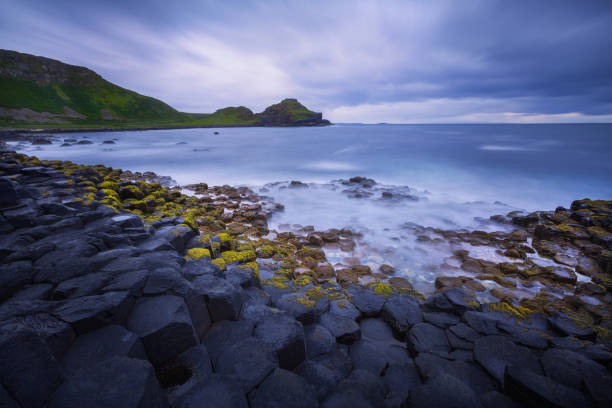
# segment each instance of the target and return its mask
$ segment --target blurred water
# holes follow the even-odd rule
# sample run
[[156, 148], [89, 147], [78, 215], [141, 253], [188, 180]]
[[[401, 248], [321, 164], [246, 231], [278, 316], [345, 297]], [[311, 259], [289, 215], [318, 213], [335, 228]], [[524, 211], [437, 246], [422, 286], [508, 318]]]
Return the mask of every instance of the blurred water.
[[[167, 130], [62, 134], [52, 145], [32, 146], [28, 143], [17, 146], [20, 151], [46, 159], [70, 160], [86, 164], [102, 164], [134, 171], [151, 171], [174, 178], [180, 184], [206, 182], [210, 185], [248, 185], [259, 191], [266, 183], [295, 180], [311, 183], [308, 188], [287, 188], [287, 183], [265, 186], [265, 193], [286, 206], [286, 210], [271, 220], [272, 228], [284, 223], [312, 225], [317, 229], [351, 227], [366, 233], [362, 249], [368, 245], [391, 248], [384, 260], [402, 255], [395, 263], [407, 265], [405, 275], [441, 256], [439, 251], [418, 243], [403, 227], [407, 223], [443, 228], [466, 228], [495, 229], [501, 226], [483, 226], [475, 217], [483, 218], [517, 209], [536, 210], [567, 206], [574, 200], [586, 197], [612, 199], [612, 124], [581, 124], [570, 125], [341, 125], [311, 128], [234, 128]], [[380, 183], [370, 198], [350, 198], [344, 191], [347, 187], [331, 180], [346, 179], [357, 175], [371, 178]], [[89, 139], [94, 144], [59, 147], [63, 138]], [[382, 191], [416, 196], [420, 200], [398, 199], [386, 200], [381, 198]], [[105, 140], [115, 140], [115, 144], [101, 144]], [[371, 249], [368, 256], [380, 257]]]

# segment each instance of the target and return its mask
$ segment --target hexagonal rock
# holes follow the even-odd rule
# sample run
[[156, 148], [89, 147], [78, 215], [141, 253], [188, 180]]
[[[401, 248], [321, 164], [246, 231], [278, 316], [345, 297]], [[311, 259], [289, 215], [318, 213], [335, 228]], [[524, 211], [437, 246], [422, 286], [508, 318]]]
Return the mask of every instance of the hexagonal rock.
[[336, 346], [336, 340], [326, 328], [318, 323], [304, 327], [305, 334], [307, 357], [309, 359], [325, 353], [331, 352]]
[[606, 368], [582, 355], [569, 350], [557, 349], [550, 349], [545, 351], [540, 360], [547, 376], [560, 383], [577, 389], [581, 388], [582, 383], [585, 378], [593, 377], [606, 378], [608, 383], [612, 388], [612, 378]]
[[577, 407], [588, 407], [590, 404], [583, 394], [576, 390], [556, 382], [550, 378], [536, 374], [519, 366], [511, 366], [506, 366], [504, 380], [504, 389], [506, 393], [526, 406], [532, 406], [536, 407], [545, 406], [570, 408]]
[[227, 280], [235, 285], [240, 286], [244, 288], [255, 287], [260, 285], [259, 280], [253, 269], [248, 267], [244, 268], [238, 265], [234, 265], [227, 270], [224, 275], [225, 279]]
[[3, 300], [7, 298], [12, 294], [23, 287], [26, 284], [31, 282], [34, 275], [34, 269], [30, 261], [20, 261], [18, 262], [13, 262], [9, 264], [4, 264], [0, 266], [0, 300]]
[[456, 316], [448, 313], [438, 312], [423, 312], [423, 319], [424, 321], [435, 325], [442, 328], [447, 328], [456, 324], [459, 323], [459, 318]]
[[13, 397], [24, 407], [37, 407], [42, 406], [52, 392], [59, 386], [63, 379], [61, 367], [44, 341], [33, 331], [9, 331], [1, 330], [0, 335], [0, 382]]
[[59, 359], [71, 345], [75, 339], [76, 335], [70, 325], [46, 313], [35, 313], [13, 318], [2, 323], [2, 330], [13, 331], [27, 330], [35, 332], [47, 345], [55, 357]]
[[198, 343], [187, 306], [182, 298], [175, 296], [165, 295], [149, 298], [141, 298], [135, 305], [127, 323], [128, 329], [139, 335], [151, 363], [158, 365], [175, 356]]
[[415, 355], [422, 352], [447, 353], [451, 350], [446, 335], [443, 330], [428, 323], [417, 323], [409, 330], [407, 338], [407, 345], [412, 355]]
[[333, 371], [324, 364], [316, 362], [312, 360], [306, 360], [294, 371], [299, 375], [305, 379], [314, 389], [319, 399], [323, 397], [327, 394], [334, 388], [338, 381], [338, 380]]
[[241, 298], [242, 289], [234, 285], [223, 279], [212, 276], [207, 275], [196, 278], [193, 282], [194, 291], [205, 296], [210, 314], [213, 322], [224, 320], [237, 320], [239, 315], [242, 303], [242, 296]]
[[414, 389], [410, 393], [410, 406], [417, 407], [461, 408], [475, 408], [482, 407], [477, 395], [471, 388], [462, 381], [453, 376], [442, 373], [432, 380], [432, 381]]
[[119, 292], [108, 292], [101, 295], [89, 296], [72, 299], [63, 302], [54, 310], [54, 314], [62, 320], [70, 324], [78, 334], [85, 333], [108, 324], [123, 324], [133, 303], [133, 299], [128, 291], [121, 291]]
[[378, 376], [380, 376], [387, 365], [387, 359], [383, 349], [382, 351], [375, 343], [368, 340], [361, 339], [350, 346], [350, 352], [349, 352], [353, 365], [354, 369], [363, 369], [369, 371]]
[[153, 368], [147, 360], [132, 359], [127, 357], [114, 357], [100, 362], [94, 362], [89, 366], [78, 371], [64, 382], [53, 396], [49, 404], [49, 408], [57, 408], [70, 406], [95, 407], [147, 407], [160, 408], [168, 406], [166, 398], [160, 387]]
[[498, 317], [493, 314], [489, 313], [472, 311], [468, 311], [463, 314], [463, 318], [467, 323], [471, 327], [475, 330], [483, 334], [493, 335], [499, 333], [499, 331], [497, 328]]
[[421, 385], [422, 383], [419, 373], [415, 365], [411, 362], [400, 364], [393, 364], [388, 367], [383, 378], [382, 378], [386, 385], [391, 395], [395, 396], [402, 402], [407, 398], [411, 390]]
[[183, 265], [182, 269], [182, 273], [184, 277], [190, 281], [192, 281], [196, 278], [203, 275], [211, 275], [220, 277], [223, 275], [219, 267], [213, 263], [210, 259], [206, 258], [202, 258], [197, 260], [191, 260]]
[[289, 316], [282, 315], [265, 318], [258, 324], [254, 331], [254, 336], [260, 339], [271, 347], [277, 354], [280, 367], [285, 369], [292, 370], [296, 368], [306, 357], [304, 330], [302, 324]]
[[156, 369], [157, 377], [169, 400], [171, 407], [175, 405], [176, 401], [184, 395], [197, 383], [208, 378], [213, 372], [209, 355], [206, 348], [203, 344], [199, 344], [182, 353], [175, 358], [168, 361]]
[[247, 338], [252, 336], [254, 326], [252, 322], [244, 320], [238, 321], [221, 321], [213, 324], [207, 332], [203, 340], [210, 354], [214, 366], [217, 357], [223, 350]]
[[382, 315], [385, 321], [393, 327], [398, 333], [406, 333], [413, 325], [422, 321], [422, 314], [419, 305], [408, 297], [400, 295], [395, 295], [388, 298], [382, 309]]
[[379, 314], [386, 300], [383, 296], [376, 294], [372, 289], [365, 289], [358, 287], [360, 288], [352, 288], [348, 291], [351, 293], [351, 302], [362, 312], [364, 316], [375, 316]]
[[335, 300], [330, 302], [330, 312], [353, 319], [353, 320], [357, 320], [361, 317], [361, 313], [350, 301], [343, 299]]
[[9, 394], [4, 387], [0, 384], [0, 406], [4, 408], [19, 408], [19, 405], [15, 401]]
[[415, 363], [418, 367], [421, 374], [427, 383], [442, 373], [453, 376], [462, 381], [480, 395], [497, 389], [497, 385], [494, 379], [481, 367], [473, 362], [459, 361], [451, 361], [429, 353], [420, 353], [415, 359]]
[[71, 373], [83, 368], [89, 367], [93, 362], [97, 362], [117, 356], [123, 356], [140, 359], [146, 359], [147, 357], [143, 346], [137, 335], [120, 326], [114, 325], [110, 325], [94, 331], [93, 331], [78, 337], [77, 339], [63, 357], [61, 361], [63, 368], [66, 373]]
[[595, 333], [590, 327], [582, 325], [578, 323], [568, 315], [560, 313], [548, 319], [553, 327], [568, 336], [572, 336], [583, 339], [589, 339], [594, 337]]
[[226, 408], [247, 408], [249, 407], [245, 396], [238, 381], [228, 376], [214, 374], [204, 380], [197, 383], [183, 396], [173, 405], [176, 408], [190, 408], [203, 407]]
[[[366, 370], [360, 369], [354, 369], [347, 378], [341, 381], [336, 388], [335, 392], [326, 399], [323, 406], [347, 406], [345, 401], [350, 400], [355, 396], [359, 396], [362, 401], [366, 401], [375, 406], [379, 406], [384, 399], [386, 392], [385, 385], [380, 376], [378, 376]], [[362, 403], [358, 406], [368, 406]]]
[[299, 293], [289, 293], [280, 297], [276, 303], [276, 307], [284, 311], [289, 315], [306, 325], [309, 324], [314, 323], [316, 315], [314, 306], [314, 302], [309, 299], [306, 295]]
[[511, 340], [504, 336], [494, 335], [478, 338], [474, 344], [474, 357], [475, 361], [485, 368], [487, 372], [503, 384], [505, 367], [509, 365], [515, 365], [526, 371], [531, 371], [537, 374], [543, 374], [537, 357], [527, 348], [515, 345]]
[[248, 338], [231, 346], [222, 351], [216, 359], [215, 368], [215, 372], [232, 376], [240, 381], [244, 392], [247, 393], [255, 387], [271, 372], [278, 367], [278, 362], [276, 354], [269, 345], [258, 339], [254, 338]]
[[359, 325], [352, 319], [329, 312], [324, 314], [320, 318], [320, 323], [331, 332], [331, 334], [335, 337], [337, 342], [345, 344], [351, 344], [357, 341], [361, 338], [361, 330]]
[[251, 408], [280, 408], [295, 407], [304, 408], [317, 407], [318, 403], [314, 395], [314, 389], [307, 383], [305, 379], [298, 375], [282, 369], [276, 369], [257, 389], [251, 392], [248, 396]]

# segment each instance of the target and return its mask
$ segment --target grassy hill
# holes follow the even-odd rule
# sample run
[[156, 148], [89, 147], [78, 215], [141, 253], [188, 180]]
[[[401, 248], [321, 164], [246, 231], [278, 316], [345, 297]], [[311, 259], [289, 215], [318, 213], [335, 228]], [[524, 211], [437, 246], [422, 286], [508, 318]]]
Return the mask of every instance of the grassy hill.
[[88, 68], [70, 65], [52, 59], [0, 49], [0, 127], [9, 128], [35, 127], [40, 128], [126, 128], [244, 126], [301, 126], [324, 125], [330, 123], [322, 119], [322, 114], [310, 111], [294, 99], [286, 99], [280, 103], [269, 107], [263, 112], [256, 114], [244, 106], [223, 108], [211, 114], [197, 114], [180, 112], [161, 101], [115, 85]]

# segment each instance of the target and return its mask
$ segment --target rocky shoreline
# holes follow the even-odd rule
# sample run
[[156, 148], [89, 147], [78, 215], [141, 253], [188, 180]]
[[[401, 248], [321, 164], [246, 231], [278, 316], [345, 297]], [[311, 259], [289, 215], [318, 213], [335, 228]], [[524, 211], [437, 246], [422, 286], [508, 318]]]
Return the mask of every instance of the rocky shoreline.
[[[152, 174], [135, 174], [103, 166], [82, 166], [70, 162], [46, 161], [4, 150], [0, 170], [0, 406], [271, 407], [414, 407], [609, 406], [612, 402], [611, 302], [612, 244], [612, 201], [581, 200], [552, 212], [498, 216], [491, 221], [516, 226], [512, 232], [448, 231], [409, 226], [420, 238], [492, 246], [512, 262], [492, 262], [458, 251], [448, 263], [449, 276], [436, 280], [437, 293], [426, 297], [414, 290], [407, 279], [394, 275], [390, 265], [377, 271], [359, 263], [339, 269], [327, 261], [323, 248], [331, 244], [349, 249], [358, 236], [348, 229], [319, 231], [305, 227], [300, 233], [268, 231], [267, 216], [282, 208], [246, 188], [191, 186], [193, 197], [158, 182]], [[550, 259], [551, 265], [539, 264], [527, 255], [533, 252]], [[486, 290], [496, 300], [482, 305], [476, 295]], [[534, 288], [539, 290], [534, 297], [520, 295]], [[500, 286], [493, 292], [487, 282]]]

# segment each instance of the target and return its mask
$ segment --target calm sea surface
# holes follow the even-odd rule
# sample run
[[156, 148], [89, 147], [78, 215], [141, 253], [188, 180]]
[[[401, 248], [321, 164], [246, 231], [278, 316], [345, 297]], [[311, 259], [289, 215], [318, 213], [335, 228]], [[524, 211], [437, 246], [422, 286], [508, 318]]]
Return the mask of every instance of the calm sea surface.
[[[63, 134], [52, 145], [36, 146], [21, 143], [17, 150], [45, 159], [71, 160], [83, 164], [102, 164], [134, 171], [151, 171], [172, 177], [180, 185], [205, 181], [210, 185], [248, 185], [285, 205], [286, 210], [271, 220], [272, 228], [287, 223], [313, 226], [317, 229], [351, 227], [365, 233], [364, 242], [377, 247], [386, 246], [401, 254], [393, 263], [405, 265], [405, 275], [410, 276], [418, 266], [440, 255], [434, 251], [415, 255], [415, 243], [401, 231], [407, 223], [450, 229], [465, 228], [495, 229], [501, 226], [482, 226], [480, 219], [514, 210], [551, 210], [558, 206], [568, 207], [572, 200], [583, 198], [612, 199], [612, 124], [581, 124], [574, 125], [345, 125], [311, 128], [235, 128], [168, 130]], [[380, 183], [368, 198], [352, 198], [347, 187], [336, 181], [363, 175]], [[94, 144], [59, 147], [63, 138], [90, 139]], [[287, 188], [287, 181], [298, 180], [309, 184], [309, 188]], [[392, 199], [381, 198], [385, 190], [393, 195]], [[115, 140], [115, 145], [102, 144], [103, 140]], [[409, 195], [417, 197], [417, 201], [405, 198]], [[374, 256], [373, 264], [382, 260]]]

